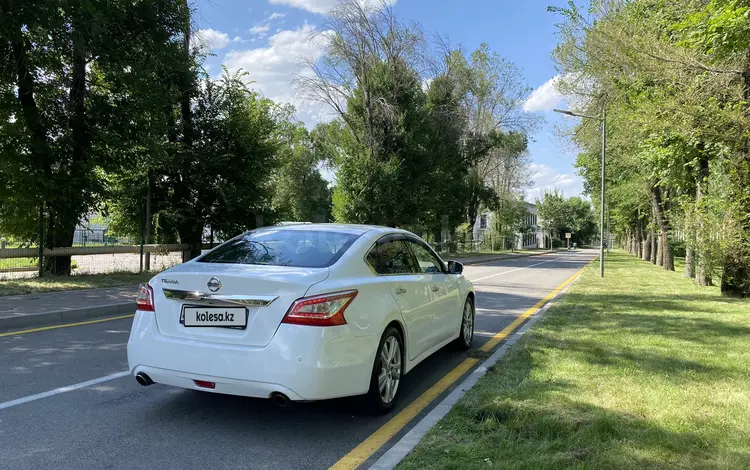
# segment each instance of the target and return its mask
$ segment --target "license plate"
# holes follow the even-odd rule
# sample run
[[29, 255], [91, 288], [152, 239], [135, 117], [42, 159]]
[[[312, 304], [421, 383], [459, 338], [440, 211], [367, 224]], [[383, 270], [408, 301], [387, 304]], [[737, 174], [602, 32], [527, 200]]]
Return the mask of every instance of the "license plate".
[[246, 307], [184, 307], [181, 314], [180, 323], [187, 327], [217, 327], [240, 328], [246, 328], [248, 315]]

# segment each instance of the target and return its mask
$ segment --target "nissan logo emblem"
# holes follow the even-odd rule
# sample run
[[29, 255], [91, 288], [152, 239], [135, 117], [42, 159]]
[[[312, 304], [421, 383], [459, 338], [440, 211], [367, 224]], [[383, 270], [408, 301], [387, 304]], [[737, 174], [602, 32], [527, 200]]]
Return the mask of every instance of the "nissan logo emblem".
[[217, 292], [222, 286], [222, 284], [217, 278], [213, 277], [208, 281], [207, 285], [208, 289], [212, 292]]

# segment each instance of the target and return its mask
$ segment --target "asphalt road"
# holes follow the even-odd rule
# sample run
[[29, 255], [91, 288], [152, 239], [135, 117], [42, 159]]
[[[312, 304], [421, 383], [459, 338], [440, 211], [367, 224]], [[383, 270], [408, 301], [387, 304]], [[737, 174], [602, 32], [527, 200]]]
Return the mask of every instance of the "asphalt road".
[[[140, 387], [131, 376], [116, 378], [90, 386], [11, 406], [7, 402], [125, 371], [127, 367], [125, 351], [131, 320], [127, 319], [0, 338], [0, 469], [109, 469], [150, 467], [160, 469], [209, 468], [244, 468], [313, 469], [329, 468], [399, 411], [376, 419], [361, 410], [355, 398], [277, 407], [269, 401], [171, 388], [160, 385]], [[506, 260], [465, 267], [465, 276], [474, 282], [477, 292], [476, 349], [597, 256], [594, 251], [581, 250]], [[467, 354], [445, 350], [439, 351], [403, 379], [399, 410], [404, 408], [465, 358]], [[385, 445], [362, 466], [374, 462], [390, 445]], [[410, 425], [416, 423], [432, 406], [427, 407]], [[407, 425], [394, 439], [409, 430]]]

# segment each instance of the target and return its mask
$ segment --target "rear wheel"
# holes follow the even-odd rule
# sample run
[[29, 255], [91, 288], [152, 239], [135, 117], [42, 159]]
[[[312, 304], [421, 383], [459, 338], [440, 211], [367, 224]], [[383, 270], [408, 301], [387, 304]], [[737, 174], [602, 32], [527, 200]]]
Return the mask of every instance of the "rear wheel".
[[454, 343], [457, 349], [465, 351], [470, 349], [472, 344], [474, 333], [474, 328], [475, 312], [473, 300], [471, 298], [467, 298], [465, 302], [462, 314], [462, 321], [459, 336]]
[[400, 381], [403, 370], [403, 362], [404, 356], [403, 339], [399, 331], [392, 327], [388, 327], [384, 333], [381, 339], [374, 363], [369, 391], [367, 395], [368, 404], [372, 412], [383, 415], [392, 409], [398, 397]]

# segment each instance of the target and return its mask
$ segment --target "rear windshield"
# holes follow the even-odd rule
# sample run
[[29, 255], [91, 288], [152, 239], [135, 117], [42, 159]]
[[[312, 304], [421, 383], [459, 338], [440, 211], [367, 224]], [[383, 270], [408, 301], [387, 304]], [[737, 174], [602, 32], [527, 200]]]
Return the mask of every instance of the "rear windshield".
[[304, 267], [316, 268], [329, 266], [336, 262], [359, 236], [351, 233], [327, 231], [276, 229], [249, 232], [222, 245], [198, 259], [199, 262]]

